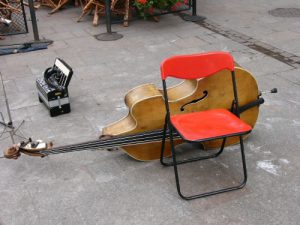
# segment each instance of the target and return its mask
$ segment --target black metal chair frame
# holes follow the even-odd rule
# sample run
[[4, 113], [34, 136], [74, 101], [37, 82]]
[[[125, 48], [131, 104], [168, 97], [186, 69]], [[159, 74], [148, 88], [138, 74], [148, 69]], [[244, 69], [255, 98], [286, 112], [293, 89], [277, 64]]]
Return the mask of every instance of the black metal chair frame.
[[[245, 155], [244, 150], [244, 145], [242, 136], [252, 131], [223, 136], [215, 138], [211, 138], [203, 140], [191, 141], [184, 139], [182, 135], [172, 126], [170, 119], [170, 111], [169, 107], [166, 80], [162, 80], [163, 84], [163, 90], [166, 108], [166, 114], [164, 127], [163, 131], [163, 135], [161, 153], [160, 161], [162, 165], [167, 166], [173, 166], [174, 168], [175, 177], [177, 190], [180, 197], [186, 200], [190, 200], [218, 194], [231, 191], [240, 189], [244, 187], [247, 181], [247, 172]], [[181, 190], [180, 183], [177, 166], [181, 164], [202, 160], [218, 157], [222, 153], [224, 149], [227, 137], [232, 137], [234, 136], [239, 136], [242, 162], [243, 170], [243, 178], [242, 182], [238, 185], [217, 190], [189, 196], [184, 195]], [[186, 142], [196, 143], [200, 143], [206, 141], [219, 139], [223, 139], [222, 144], [220, 150], [216, 153], [206, 156], [199, 157], [195, 157], [188, 159], [177, 161], [176, 157], [176, 153], [174, 143], [174, 132], [178, 133], [181, 138]], [[232, 111], [239, 117], [240, 117], [238, 100], [236, 80], [235, 77], [235, 72], [231, 71], [232, 80], [234, 97]], [[164, 156], [165, 142], [168, 131], [169, 135], [172, 155], [172, 162], [168, 163], [164, 162]]]

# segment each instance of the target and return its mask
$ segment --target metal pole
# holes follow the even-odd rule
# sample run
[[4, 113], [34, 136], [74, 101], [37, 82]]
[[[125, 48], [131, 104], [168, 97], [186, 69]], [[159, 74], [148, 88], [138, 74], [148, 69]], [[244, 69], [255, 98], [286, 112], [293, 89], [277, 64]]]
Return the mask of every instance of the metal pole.
[[102, 33], [97, 35], [95, 35], [95, 37], [97, 40], [106, 41], [114, 41], [119, 39], [123, 37], [123, 35], [111, 31], [111, 10], [110, 12], [111, 4], [111, 0], [105, 0], [105, 9], [106, 27], [107, 31], [106, 33]]
[[202, 16], [197, 16], [196, 0], [192, 0], [192, 15], [186, 15], [182, 17], [184, 20], [192, 22], [197, 22], [202, 21], [206, 19], [206, 17]]
[[196, 0], [193, 0], [192, 7], [192, 15], [195, 16], [196, 16]]
[[32, 27], [34, 36], [34, 40], [36, 41], [40, 41], [39, 36], [38, 28], [37, 23], [35, 11], [34, 6], [33, 0], [28, 0], [28, 1], [30, 12], [31, 19], [32, 23]]
[[111, 4], [111, 0], [105, 0], [105, 9], [106, 23], [107, 33], [112, 33], [111, 28], [111, 10], [110, 12]]

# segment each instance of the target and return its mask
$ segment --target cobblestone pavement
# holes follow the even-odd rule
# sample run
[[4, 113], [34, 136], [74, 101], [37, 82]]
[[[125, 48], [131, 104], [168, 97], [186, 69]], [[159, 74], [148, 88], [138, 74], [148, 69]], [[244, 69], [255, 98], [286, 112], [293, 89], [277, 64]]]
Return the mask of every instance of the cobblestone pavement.
[[[47, 50], [0, 56], [0, 67], [12, 113], [13, 122], [16, 126], [25, 120], [21, 130], [25, 136], [54, 142], [55, 146], [96, 139], [106, 125], [127, 115], [128, 110], [124, 102], [124, 95], [132, 88], [145, 83], [153, 83], [161, 88], [159, 65], [162, 60], [172, 55], [211, 51], [228, 51], [232, 53], [237, 63], [251, 72], [256, 79], [261, 90], [269, 90], [277, 86], [279, 94], [264, 94], [265, 103], [260, 107], [260, 114], [254, 130], [245, 143], [249, 177], [246, 187], [242, 190], [189, 202], [181, 200], [177, 194], [172, 168], [163, 168], [158, 161], [146, 162], [137, 162], [121, 151], [88, 151], [50, 156], [43, 159], [25, 156], [15, 161], [0, 159], [0, 225], [7, 225], [128, 224], [278, 224], [299, 225], [300, 178], [299, 174], [300, 164], [298, 148], [300, 139], [300, 76], [300, 21], [294, 12], [300, 8], [299, 0], [255, 1], [255, 5], [245, 0], [212, 1], [197, 0], [198, 14], [207, 18], [203, 23], [184, 22], [179, 15], [168, 15], [160, 17], [160, 22], [145, 20], [132, 21], [127, 29], [116, 23], [111, 29], [125, 36], [116, 42], [102, 42], [95, 39], [93, 35], [105, 32], [104, 24], [94, 28], [91, 23], [92, 18], [87, 15], [81, 23], [75, 23], [80, 13], [80, 8], [68, 8], [50, 16], [47, 8], [40, 8], [37, 13], [40, 36], [55, 41]], [[235, 145], [217, 159], [180, 167], [180, 173], [183, 177], [184, 191], [195, 192], [240, 181], [239, 153]], [[46, 68], [52, 65], [56, 57], [63, 58], [75, 71], [69, 87], [72, 112], [68, 114], [50, 118], [48, 110], [38, 101], [35, 79], [41, 76]], [[32, 33], [6, 37], [0, 44], [9, 44], [32, 40]], [[289, 15], [275, 15], [269, 12], [280, 8], [293, 9]], [[7, 119], [2, 86], [0, 92], [0, 110]], [[4, 149], [11, 144], [10, 138], [1, 140], [0, 147]]]

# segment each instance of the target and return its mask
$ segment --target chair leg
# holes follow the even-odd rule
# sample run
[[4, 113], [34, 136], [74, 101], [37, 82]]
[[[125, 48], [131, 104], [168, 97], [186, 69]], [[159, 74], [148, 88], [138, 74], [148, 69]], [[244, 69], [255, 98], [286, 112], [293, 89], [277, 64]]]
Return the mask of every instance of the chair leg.
[[241, 154], [242, 160], [243, 170], [243, 174], [244, 176], [243, 181], [240, 185], [240, 188], [243, 188], [245, 185], [247, 181], [247, 169], [245, 156], [244, 149], [243, 137], [242, 136], [238, 137], [240, 138], [240, 142]]
[[125, 9], [124, 20], [123, 25], [124, 27], [128, 27], [129, 23], [130, 11], [130, 0], [125, 0], [125, 7], [124, 11]]
[[168, 166], [168, 164], [163, 161], [164, 155], [165, 145], [166, 133], [168, 125], [167, 121], [167, 117], [166, 115], [165, 120], [163, 131], [162, 145], [161, 148], [160, 163], [165, 166]]
[[177, 164], [175, 148], [173, 138], [173, 130], [170, 126], [169, 128], [170, 142], [172, 154], [173, 164], [174, 171], [176, 184], [177, 191], [178, 193], [181, 198], [185, 199], [187, 198], [183, 195], [182, 195], [180, 187], [179, 177], [178, 173]]
[[[246, 183], [247, 179], [247, 172], [245, 156], [244, 150], [244, 146], [242, 136], [239, 137], [240, 139], [241, 159], [242, 157], [243, 173], [244, 177], [242, 182], [239, 185], [214, 191], [207, 192], [200, 194], [196, 195], [188, 196], [183, 195], [180, 188], [180, 184], [177, 166], [178, 164], [176, 160], [176, 154], [173, 142], [172, 130], [170, 130], [170, 137], [172, 152], [173, 164], [175, 177], [176, 183], [177, 191], [180, 197], [186, 200], [193, 200], [193, 199], [205, 197], [214, 195], [231, 191], [240, 189], [244, 187]], [[223, 152], [225, 140], [223, 143], [221, 149], [218, 153], [220, 154], [222, 149]]]

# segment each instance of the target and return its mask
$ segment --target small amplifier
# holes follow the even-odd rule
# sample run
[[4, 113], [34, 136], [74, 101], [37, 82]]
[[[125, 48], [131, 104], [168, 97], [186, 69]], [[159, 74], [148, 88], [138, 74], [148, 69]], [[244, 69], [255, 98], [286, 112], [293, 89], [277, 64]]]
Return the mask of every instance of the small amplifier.
[[38, 91], [38, 95], [39, 101], [45, 105], [49, 109], [51, 117], [71, 112], [69, 97], [68, 86], [73, 73], [72, 68], [68, 65], [61, 59], [57, 58], [53, 66], [45, 70], [44, 77], [36, 79], [36, 84]]

